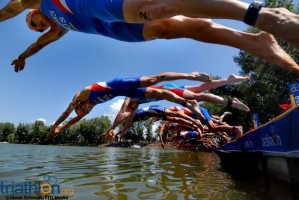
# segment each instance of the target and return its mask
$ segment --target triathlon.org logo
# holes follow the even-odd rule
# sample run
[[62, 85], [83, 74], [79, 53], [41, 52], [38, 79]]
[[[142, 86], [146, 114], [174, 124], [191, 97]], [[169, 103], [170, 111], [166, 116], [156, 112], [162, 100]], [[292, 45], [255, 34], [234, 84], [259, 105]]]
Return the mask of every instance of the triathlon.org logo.
[[275, 127], [274, 126], [270, 126], [270, 129], [271, 135], [266, 134], [265, 137], [261, 137], [262, 143], [262, 147], [267, 147], [282, 146], [282, 142], [280, 137], [277, 133], [277, 131]]
[[70, 197], [74, 196], [74, 189], [70, 188], [65, 188], [59, 187], [61, 186], [57, 184], [57, 178], [54, 176], [49, 176], [47, 175], [43, 177], [43, 181], [38, 180], [36, 181], [28, 181], [20, 183], [16, 183], [13, 181], [1, 181], [0, 184], [0, 195], [43, 195], [41, 196], [56, 195], [54, 196], [62, 195], [65, 197]]

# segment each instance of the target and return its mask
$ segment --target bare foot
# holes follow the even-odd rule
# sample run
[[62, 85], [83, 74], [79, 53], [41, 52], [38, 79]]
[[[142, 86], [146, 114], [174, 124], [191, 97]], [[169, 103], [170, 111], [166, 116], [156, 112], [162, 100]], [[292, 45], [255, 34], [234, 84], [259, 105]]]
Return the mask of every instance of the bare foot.
[[51, 131], [47, 136], [47, 138], [51, 138], [58, 134], [59, 134], [60, 130], [58, 126], [57, 129], [56, 127], [53, 131], [52, 129]]
[[234, 83], [241, 82], [247, 80], [251, 79], [250, 78], [250, 76], [239, 76], [232, 74], [227, 78], [227, 80], [229, 84]]
[[211, 82], [213, 79], [212, 78], [209, 74], [205, 73], [195, 72], [190, 73], [194, 76], [194, 80], [195, 80], [203, 82]]
[[232, 113], [227, 111], [222, 114], [224, 115], [232, 115]]
[[249, 107], [248, 107], [236, 98], [234, 98], [232, 99], [232, 103], [231, 107], [233, 108], [247, 112], [251, 111], [250, 110]]
[[266, 31], [292, 44], [297, 50], [298, 52], [299, 48], [299, 38], [298, 34], [299, 28], [299, 15], [291, 12], [285, 8], [263, 8], [259, 14], [259, 16], [257, 22], [255, 26], [262, 30]]
[[254, 40], [256, 45], [249, 45], [247, 51], [265, 60], [270, 63], [283, 68], [290, 71], [294, 72], [299, 73], [299, 67], [297, 63], [281, 48], [275, 39], [273, 35], [270, 34], [265, 32], [262, 32], [257, 35], [256, 35]]
[[189, 109], [201, 119], [205, 120], [205, 118], [199, 109], [197, 102], [198, 103], [196, 100], [187, 100], [188, 103], [187, 103], [186, 107]]

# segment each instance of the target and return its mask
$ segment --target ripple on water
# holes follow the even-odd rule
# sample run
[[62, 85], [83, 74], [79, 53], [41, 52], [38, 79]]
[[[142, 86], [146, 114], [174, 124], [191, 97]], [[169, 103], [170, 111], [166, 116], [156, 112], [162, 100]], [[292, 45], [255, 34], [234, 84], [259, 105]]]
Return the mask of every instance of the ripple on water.
[[[0, 150], [3, 155], [0, 161], [0, 174], [1, 180], [16, 180], [16, 182], [43, 180], [43, 176], [56, 176], [59, 185], [64, 188], [70, 188], [74, 189], [75, 194], [73, 199], [175, 199], [217, 199], [221, 200], [226, 199], [265, 199], [265, 197], [272, 197], [267, 192], [267, 188], [268, 184], [257, 182], [252, 183], [240, 182], [232, 179], [229, 174], [219, 170], [219, 160], [217, 156], [211, 153], [183, 152], [171, 150], [149, 149], [109, 148], [87, 147], [50, 146], [1, 144]], [[276, 195], [293, 196], [290, 193], [278, 191]]]

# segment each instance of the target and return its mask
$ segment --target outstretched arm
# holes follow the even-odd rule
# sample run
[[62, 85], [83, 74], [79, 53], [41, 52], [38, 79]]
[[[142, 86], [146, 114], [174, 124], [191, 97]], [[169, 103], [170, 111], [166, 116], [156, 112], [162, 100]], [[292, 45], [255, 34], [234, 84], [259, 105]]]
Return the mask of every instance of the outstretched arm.
[[61, 123], [65, 121], [74, 109], [75, 107], [76, 106], [74, 101], [72, 101], [67, 108], [61, 115], [53, 125], [49, 134], [48, 133], [48, 137], [52, 137], [57, 134], [62, 130], [70, 126], [80, 120], [82, 117], [77, 116], [64, 124], [62, 126], [58, 127]]
[[57, 125], [53, 125], [53, 127], [52, 127], [50, 132], [47, 137], [50, 138], [59, 133], [64, 129], [72, 125], [81, 120], [84, 116], [80, 115], [81, 116], [77, 116], [73, 118], [61, 126], [57, 127]]
[[148, 127], [149, 126], [158, 121], [161, 120], [161, 117], [153, 117], [153, 119], [152, 117], [148, 123]]
[[129, 113], [126, 112], [126, 110], [129, 104], [130, 100], [130, 98], [128, 97], [126, 97], [122, 105], [122, 106], [119, 111], [112, 125], [103, 135], [105, 136], [107, 135], [118, 126], [126, 119], [129, 114]]
[[[128, 118], [131, 113], [132, 112], [136, 110], [138, 106], [137, 99], [126, 97], [119, 112], [118, 113], [112, 125], [106, 132], [104, 135], [107, 135], [110, 131], [115, 129], [115, 128], [121, 124]], [[134, 109], [132, 106], [130, 108], [129, 104], [133, 102], [136, 102]], [[130, 112], [127, 111], [129, 110]]]
[[123, 124], [123, 125], [116, 135], [120, 135], [120, 139], [121, 141], [123, 137], [125, 132], [130, 128], [131, 125], [132, 127], [133, 122], [133, 118], [134, 118], [136, 111], [135, 113], [136, 109], [135, 111], [131, 111], [127, 117], [126, 118]]
[[53, 125], [51, 128], [50, 132], [47, 137], [51, 137], [57, 134], [64, 129], [72, 125], [77, 122], [84, 117], [88, 113], [82, 113], [73, 118], [61, 126], [59, 128], [59, 125], [65, 121], [69, 116], [75, 108], [82, 100], [85, 94], [84, 89], [83, 92], [81, 91], [76, 94], [71, 102], [67, 108], [61, 115]]
[[161, 143], [161, 147], [164, 149], [165, 148], [165, 144], [163, 138], [164, 131], [165, 133], [169, 130], [165, 130], [166, 128], [166, 124], [164, 123], [160, 125], [160, 129], [158, 135]]
[[30, 45], [29, 47], [14, 60], [12, 61], [11, 65], [14, 65], [14, 68], [15, 72], [18, 72], [24, 69], [26, 63], [25, 60], [29, 57], [35, 54], [43, 48], [49, 44], [59, 39], [68, 32], [67, 31], [67, 30], [62, 29], [54, 25], [53, 25], [50, 30], [38, 38], [38, 40]]

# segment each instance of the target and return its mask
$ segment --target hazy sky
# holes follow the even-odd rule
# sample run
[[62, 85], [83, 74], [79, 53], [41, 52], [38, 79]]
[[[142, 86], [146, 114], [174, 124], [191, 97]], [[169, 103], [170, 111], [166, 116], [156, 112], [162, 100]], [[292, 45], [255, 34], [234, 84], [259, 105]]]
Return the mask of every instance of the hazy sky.
[[[149, 42], [135, 43], [122, 42], [101, 36], [74, 32], [70, 32], [58, 41], [46, 47], [40, 52], [27, 60], [27, 64], [23, 72], [15, 73], [10, 62], [15, 58], [41, 35], [28, 29], [25, 22], [25, 12], [16, 17], [0, 23], [1, 36], [0, 41], [1, 46], [0, 51], [1, 58], [0, 63], [0, 91], [1, 101], [0, 108], [1, 112], [0, 122], [25, 123], [30, 123], [42, 118], [48, 126], [53, 123], [67, 107], [76, 92], [86, 86], [98, 81], [107, 81], [120, 76], [125, 77], [151, 75], [166, 71], [185, 72], [201, 71], [214, 75], [225, 77], [232, 73], [238, 74], [239, 69], [233, 61], [233, 56], [237, 56], [240, 50], [229, 47], [219, 45], [203, 43], [188, 39], [166, 40], [158, 40]], [[95, 117], [105, 114], [112, 116], [117, 112], [123, 98], [116, 98], [111, 101], [98, 105], [87, 118]], [[218, 23], [243, 31], [247, 26], [240, 22], [225, 20], [217, 20]], [[193, 81], [175, 81], [178, 85], [197, 84]], [[156, 103], [165, 106], [173, 105], [165, 101], [161, 101]], [[9, 0], [1, 0], [0, 7], [4, 6]], [[142, 107], [150, 105], [145, 103]]]

